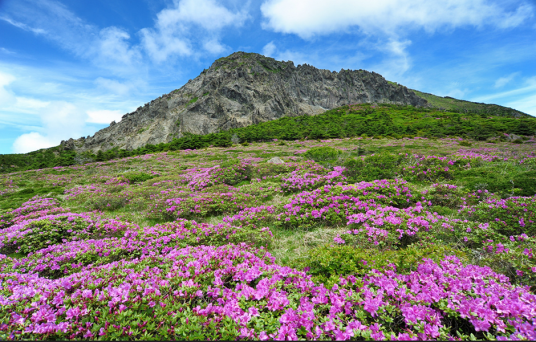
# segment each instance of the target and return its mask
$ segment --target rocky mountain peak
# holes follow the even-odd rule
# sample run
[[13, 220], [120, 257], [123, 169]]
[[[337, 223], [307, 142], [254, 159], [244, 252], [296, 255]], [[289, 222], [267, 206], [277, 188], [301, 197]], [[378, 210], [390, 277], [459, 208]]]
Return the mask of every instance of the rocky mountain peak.
[[171, 141], [174, 137], [180, 137], [185, 133], [206, 134], [276, 119], [285, 116], [316, 115], [333, 108], [348, 104], [363, 103], [387, 103], [420, 106], [427, 106], [427, 102], [406, 87], [390, 83], [377, 73], [360, 70], [342, 70], [338, 72], [319, 69], [307, 64], [295, 66], [292, 61], [279, 61], [256, 53], [236, 52], [228, 56], [220, 58], [193, 80], [189, 80], [184, 86], [154, 100], [123, 116], [121, 121], [99, 131], [91, 137], [62, 142], [63, 148], [81, 151], [90, 150], [95, 153], [99, 150], [106, 150], [117, 147], [131, 150], [144, 145]]

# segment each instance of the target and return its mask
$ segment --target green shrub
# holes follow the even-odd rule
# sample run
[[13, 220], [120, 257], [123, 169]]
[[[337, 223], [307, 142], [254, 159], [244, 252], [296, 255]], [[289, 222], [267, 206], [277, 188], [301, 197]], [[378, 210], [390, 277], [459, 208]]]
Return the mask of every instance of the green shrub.
[[343, 165], [346, 169], [344, 175], [348, 178], [349, 182], [370, 181], [380, 179], [396, 178], [398, 167], [402, 160], [402, 156], [386, 153], [381, 153], [379, 154], [375, 154], [364, 158], [352, 159], [346, 161]]
[[252, 195], [265, 201], [271, 199], [274, 194], [281, 189], [280, 184], [273, 182], [261, 182], [259, 183], [250, 183], [239, 187], [240, 192]]
[[438, 262], [448, 255], [455, 255], [463, 260], [467, 260], [465, 253], [444, 245], [421, 243], [413, 244], [404, 249], [396, 250], [387, 250], [380, 253], [376, 250], [363, 249], [345, 245], [334, 246], [328, 245], [324, 245], [310, 250], [304, 258], [296, 262], [295, 267], [308, 270], [307, 273], [313, 276], [313, 280], [317, 283], [323, 283], [329, 287], [338, 282], [340, 276], [355, 275], [360, 276], [368, 274], [373, 269], [378, 269], [395, 267], [398, 273], [409, 273], [417, 269], [418, 264], [422, 263], [422, 258], [429, 258]]
[[314, 160], [316, 162], [328, 162], [335, 161], [342, 152], [340, 150], [330, 147], [315, 147], [308, 150], [304, 155], [308, 159]]
[[252, 178], [261, 178], [268, 176], [274, 176], [286, 173], [293, 170], [286, 164], [281, 164], [265, 163], [257, 166], [252, 172]]
[[495, 240], [487, 239], [483, 246], [482, 250], [478, 250], [478, 258], [475, 263], [482, 266], [489, 266], [496, 272], [501, 273], [509, 277], [511, 282], [514, 284], [536, 287], [536, 272], [532, 271], [536, 268], [536, 260], [532, 255], [532, 251], [536, 245], [536, 238], [519, 235], [521, 236], [503, 237], [495, 237]]
[[460, 141], [459, 144], [460, 146], [464, 146], [468, 147], [473, 145], [469, 142], [467, 141], [466, 141]]
[[132, 172], [127, 172], [121, 175], [120, 177], [127, 181], [131, 184], [144, 182], [145, 181], [153, 178], [154, 176], [143, 172], [137, 171], [130, 171]]
[[480, 203], [472, 207], [464, 209], [461, 214], [474, 221], [481, 222], [489, 222], [490, 226], [495, 228], [498, 233], [507, 237], [513, 235], [528, 234], [529, 236], [536, 235], [536, 197], [514, 197], [503, 200], [491, 199]]
[[424, 199], [430, 202], [435, 206], [442, 208], [446, 207], [449, 208], [457, 208], [465, 202], [467, 205], [468, 197], [468, 191], [459, 187], [454, 186], [449, 184], [440, 184], [432, 187], [432, 189], [424, 194]]
[[248, 164], [243, 163], [239, 160], [235, 159], [231, 159], [231, 160], [221, 163], [221, 169], [216, 170], [213, 175], [217, 174], [224, 184], [231, 185], [235, 185], [251, 178], [253, 168]]
[[121, 208], [125, 206], [129, 201], [128, 197], [125, 195], [121, 195], [101, 194], [103, 195], [93, 197], [89, 199], [85, 202], [85, 206], [91, 210], [108, 211], [113, 211]]

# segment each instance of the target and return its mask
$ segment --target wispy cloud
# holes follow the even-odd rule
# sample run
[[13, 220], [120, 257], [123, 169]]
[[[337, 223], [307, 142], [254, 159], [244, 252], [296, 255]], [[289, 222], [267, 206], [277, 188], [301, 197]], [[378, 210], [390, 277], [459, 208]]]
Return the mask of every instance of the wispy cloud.
[[502, 98], [515, 96], [522, 95], [529, 93], [531, 94], [536, 92], [536, 76], [525, 80], [524, 85], [521, 87], [511, 90], [477, 97], [472, 100], [479, 102], [486, 102], [496, 100]]
[[16, 99], [14, 95], [7, 87], [10, 83], [11, 83], [16, 79], [13, 75], [5, 73], [0, 73], [0, 103], [1, 103], [5, 106], [11, 105], [12, 104], [16, 102]]
[[495, 88], [499, 88], [503, 87], [507, 84], [511, 82], [515, 77], [519, 75], [519, 72], [515, 72], [503, 77], [498, 78], [495, 82]]
[[101, 29], [85, 21], [72, 12], [60, 2], [51, 0], [22, 0], [10, 6], [1, 19], [10, 24], [21, 29], [32, 32], [53, 42], [76, 56], [84, 59], [102, 68], [122, 76], [132, 74], [138, 69], [141, 57], [139, 47], [129, 43], [130, 36], [127, 32], [120, 28], [112, 26]]
[[0, 20], [2, 20], [10, 24], [23, 30], [32, 32], [36, 34], [43, 34], [41, 35], [48, 34], [46, 33], [48, 32], [41, 28], [34, 28], [28, 25], [5, 16], [0, 16]]

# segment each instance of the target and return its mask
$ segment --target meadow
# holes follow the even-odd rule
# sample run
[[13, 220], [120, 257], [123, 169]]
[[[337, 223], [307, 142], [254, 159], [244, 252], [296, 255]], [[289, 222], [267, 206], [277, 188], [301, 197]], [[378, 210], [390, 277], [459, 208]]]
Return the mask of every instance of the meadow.
[[[314, 339], [433, 340], [536, 340], [536, 148], [536, 140], [527, 137], [514, 143], [503, 137], [492, 142], [446, 137], [362, 137], [283, 140], [275, 138], [266, 142], [225, 143], [226, 147], [203, 147], [193, 150], [171, 150], [79, 165], [61, 166], [0, 174], [0, 340], [53, 340], [82, 339], [109, 340], [231, 339], [278, 340]], [[274, 156], [285, 163], [269, 163]]]

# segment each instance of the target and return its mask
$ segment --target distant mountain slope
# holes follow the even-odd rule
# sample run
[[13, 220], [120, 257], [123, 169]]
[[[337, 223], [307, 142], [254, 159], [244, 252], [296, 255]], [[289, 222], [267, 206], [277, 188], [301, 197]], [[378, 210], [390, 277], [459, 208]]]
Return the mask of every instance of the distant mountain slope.
[[433, 107], [456, 112], [470, 112], [496, 116], [519, 117], [525, 117], [530, 115], [511, 108], [498, 105], [473, 102], [461, 100], [446, 96], [447, 97], [442, 97], [431, 94], [413, 90], [420, 98], [424, 99]]

